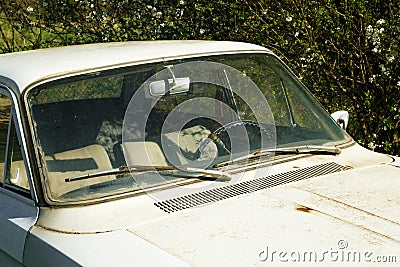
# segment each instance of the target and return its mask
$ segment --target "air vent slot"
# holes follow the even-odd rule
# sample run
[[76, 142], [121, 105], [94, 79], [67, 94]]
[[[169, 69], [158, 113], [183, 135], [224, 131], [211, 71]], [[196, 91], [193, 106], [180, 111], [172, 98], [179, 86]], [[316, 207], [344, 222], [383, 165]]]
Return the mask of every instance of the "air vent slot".
[[280, 185], [324, 175], [351, 169], [333, 162], [332, 162], [321, 164], [298, 169], [282, 173], [259, 178], [252, 180], [238, 183], [200, 192], [187, 195], [167, 200], [154, 203], [157, 207], [166, 212], [169, 213], [206, 204], [207, 204], [230, 198], [236, 196], [246, 194]]

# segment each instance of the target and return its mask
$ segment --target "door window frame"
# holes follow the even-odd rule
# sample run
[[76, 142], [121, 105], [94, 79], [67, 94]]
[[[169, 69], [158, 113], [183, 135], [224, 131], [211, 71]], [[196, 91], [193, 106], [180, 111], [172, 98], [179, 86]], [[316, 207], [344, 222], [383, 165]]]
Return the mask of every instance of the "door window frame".
[[[1, 84], [0, 85], [0, 94], [10, 99], [11, 101], [10, 115], [7, 134], [6, 144], [4, 174], [3, 172], [4, 179], [2, 184], [0, 184], [0, 192], [11, 193], [12, 191], [14, 196], [17, 195], [22, 197], [22, 199], [28, 200], [32, 200], [37, 203], [37, 198], [35, 186], [33, 182], [32, 175], [32, 169], [30, 163], [31, 162], [27, 152], [27, 148], [26, 141], [23, 130], [21, 119], [21, 115], [17, 98], [14, 92], [13, 92], [7, 87]], [[10, 153], [9, 153], [12, 148], [10, 144], [11, 132], [13, 130], [16, 132], [16, 136], [20, 145], [21, 152], [22, 158], [26, 172], [29, 186], [29, 191], [23, 188], [12, 184], [9, 180], [7, 176], [11, 166], [11, 162], [9, 158]]]

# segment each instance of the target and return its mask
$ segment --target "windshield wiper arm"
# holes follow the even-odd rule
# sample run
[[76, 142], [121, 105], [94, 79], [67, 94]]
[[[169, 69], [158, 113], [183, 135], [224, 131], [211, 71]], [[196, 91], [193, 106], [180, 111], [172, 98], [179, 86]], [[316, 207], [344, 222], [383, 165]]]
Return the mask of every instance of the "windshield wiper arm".
[[230, 165], [235, 163], [246, 162], [250, 160], [264, 156], [283, 155], [289, 155], [306, 154], [329, 155], [337, 155], [341, 153], [341, 149], [334, 146], [327, 146], [307, 145], [299, 146], [284, 148], [267, 149], [254, 152], [254, 153], [229, 161], [220, 163], [213, 166], [215, 168]]
[[141, 172], [162, 171], [175, 170], [192, 173], [199, 173], [207, 176], [205, 177], [200, 176], [188, 177], [184, 178], [192, 178], [199, 179], [211, 177], [217, 179], [222, 178], [226, 181], [231, 181], [231, 176], [221, 171], [202, 169], [186, 167], [164, 166], [139, 165], [133, 165], [131, 166], [122, 166], [118, 168], [102, 171], [81, 175], [70, 178], [66, 178], [64, 182], [70, 182], [89, 179], [102, 176], [122, 174], [130, 172]]

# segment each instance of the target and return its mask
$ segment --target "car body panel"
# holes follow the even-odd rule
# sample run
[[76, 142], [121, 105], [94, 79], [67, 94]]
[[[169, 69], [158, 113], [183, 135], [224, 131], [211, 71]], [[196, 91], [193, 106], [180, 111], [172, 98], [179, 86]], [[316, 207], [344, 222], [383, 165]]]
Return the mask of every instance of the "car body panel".
[[[311, 252], [316, 253], [316, 261], [322, 260], [326, 251], [331, 252], [341, 251], [337, 243], [342, 240], [347, 242], [349, 251], [368, 254], [359, 254], [367, 261], [373, 260], [375, 255], [397, 255], [400, 244], [400, 219], [395, 208], [400, 200], [395, 193], [400, 183], [399, 168], [393, 165], [392, 157], [365, 151], [370, 156], [364, 161], [348, 160], [354, 167], [346, 171], [320, 176], [235, 197], [190, 209], [167, 214], [153, 205], [157, 201], [147, 196], [141, 196], [141, 204], [130, 202], [127, 198], [115, 202], [120, 204], [112, 208], [113, 202], [81, 207], [63, 208], [52, 214], [43, 216], [32, 231], [33, 235], [69, 255], [80, 254], [71, 248], [72, 240], [85, 239], [86, 247], [96, 247], [98, 242], [95, 236], [117, 236], [120, 243], [126, 239], [130, 239], [126, 233], [131, 233], [133, 238], [142, 242], [149, 242], [192, 266], [219, 266], [223, 265], [238, 266], [254, 265], [279, 261], [277, 254], [273, 255], [273, 251]], [[312, 166], [311, 162], [315, 162], [315, 156], [300, 159], [287, 165], [271, 170], [270, 174], [281, 172], [294, 164], [300, 169]], [[350, 155], [365, 150], [354, 145], [343, 152]], [[90, 233], [89, 224], [93, 225], [92, 230], [114, 225], [114, 229], [103, 229], [104, 233]], [[57, 215], [59, 229], [47, 229], [43, 225], [46, 217], [48, 226], [57, 225]], [[121, 265], [128, 264], [130, 260], [119, 256]], [[86, 250], [84, 258], [93, 256], [91, 250]], [[338, 156], [325, 156], [325, 161], [334, 159]], [[379, 172], [384, 172], [385, 176], [376, 178]], [[101, 218], [106, 218], [110, 220], [108, 224], [104, 220], [102, 226]], [[73, 215], [77, 216], [75, 220], [66, 220]], [[81, 264], [90, 266], [89, 262], [82, 261]], [[372, 158], [375, 163], [381, 161], [379, 164], [371, 165]], [[373, 194], [378, 190], [386, 194]], [[106, 216], [107, 211], [115, 216]], [[280, 260], [290, 259], [287, 255]], [[102, 214], [95, 216], [102, 209]], [[110, 239], [109, 246], [114, 246]], [[119, 224], [112, 220], [120, 220]], [[135, 244], [126, 246], [132, 248]]]
[[24, 260], [24, 264], [28, 266], [130, 266], [137, 265], [144, 266], [189, 266], [166, 252], [146, 241], [124, 230], [103, 233], [91, 234], [70, 234], [51, 231], [36, 226], [30, 231], [30, 235], [27, 240]]
[[[355, 145], [342, 150], [343, 156], [317, 156], [303, 157], [295, 161], [272, 166], [269, 175], [293, 169], [302, 169], [316, 164], [334, 160], [342, 165], [347, 164], [352, 166], [349, 170], [321, 176], [238, 196], [193, 208], [168, 214], [153, 206], [157, 200], [145, 195], [136, 197], [136, 204], [127, 199], [83, 207], [62, 208], [57, 211], [48, 210], [46, 216], [41, 217], [36, 227], [43, 230], [33, 232], [37, 237], [46, 236], [52, 232], [71, 238], [79, 233], [79, 228], [85, 236], [96, 230], [118, 232], [127, 230], [131, 233], [194, 266], [219, 266], [223, 265], [238, 266], [246, 266], [278, 261], [277, 255], [273, 260], [272, 251], [316, 252], [317, 261], [323, 259], [325, 251], [332, 252], [341, 251], [336, 243], [342, 240], [348, 243], [351, 252], [367, 253], [364, 263], [372, 260], [375, 255], [397, 255], [400, 245], [400, 220], [396, 208], [400, 202], [399, 196], [395, 194], [400, 185], [399, 167], [393, 165], [393, 158], [372, 152]], [[74, 214], [80, 219], [66, 220]], [[361, 158], [354, 157], [355, 154], [364, 154]], [[61, 241], [54, 239], [51, 243], [57, 244]], [[53, 227], [50, 232], [46, 232], [46, 227]], [[106, 216], [107, 211], [115, 216]], [[386, 194], [376, 194], [377, 190]], [[378, 173], [385, 173], [384, 177]]]
[[[370, 251], [378, 255], [397, 255], [399, 248], [399, 240], [394, 240], [385, 236], [385, 232], [376, 232], [357, 224], [360, 217], [352, 221], [347, 221], [350, 214], [355, 214], [354, 209], [350, 207], [342, 208], [339, 213], [331, 213], [332, 209], [336, 212], [338, 208], [321, 198], [314, 199], [321, 209], [314, 209], [297, 197], [307, 195], [304, 191], [296, 192], [289, 186], [284, 186], [223, 201], [199, 208], [181, 212], [165, 218], [142, 225], [131, 227], [130, 231], [155, 244], [172, 254], [178, 255], [193, 266], [251, 266], [263, 263], [280, 262], [275, 254], [275, 262], [271, 257], [272, 251], [300, 252], [311, 251], [316, 251], [318, 261], [322, 260], [324, 251], [340, 251], [337, 245], [339, 240], [347, 241], [350, 250], [363, 252]], [[389, 228], [385, 219], [376, 222], [388, 231], [399, 232], [400, 226], [393, 222]], [[291, 195], [296, 196], [295, 201], [281, 196]], [[367, 214], [359, 212], [358, 216], [364, 216], [368, 220]], [[330, 262], [325, 258], [324, 266]]]
[[26, 200], [19, 196], [13, 193], [5, 191], [4, 189], [0, 188], [0, 225], [1, 229], [0, 234], [0, 249], [3, 253], [0, 256], [0, 262], [6, 261], [5, 257], [16, 262], [22, 262], [25, 243], [25, 240], [30, 229], [36, 222], [38, 216], [39, 208], [31, 201]]
[[[280, 262], [276, 253], [273, 261], [272, 251], [289, 253], [281, 258], [281, 262], [290, 261], [289, 252], [316, 252], [317, 261], [322, 260], [324, 251], [336, 252], [347, 251], [361, 254], [361, 266], [369, 261], [374, 261], [376, 255], [398, 255], [400, 243], [400, 220], [398, 209], [400, 198], [397, 192], [400, 185], [399, 168], [390, 164], [359, 167], [346, 171], [284, 185], [222, 201], [205, 206], [179, 212], [166, 218], [131, 227], [130, 231], [182, 258], [194, 266], [246, 266], [258, 264], [262, 262]], [[346, 248], [338, 248], [339, 241], [347, 243]], [[326, 256], [323, 265], [330, 264]], [[334, 256], [330, 263], [334, 265]]]

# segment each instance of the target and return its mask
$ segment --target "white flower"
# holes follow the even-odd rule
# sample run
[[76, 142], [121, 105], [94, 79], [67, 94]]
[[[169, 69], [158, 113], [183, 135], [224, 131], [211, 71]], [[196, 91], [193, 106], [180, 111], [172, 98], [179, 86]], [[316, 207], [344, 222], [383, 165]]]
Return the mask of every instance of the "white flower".
[[366, 34], [367, 38], [370, 38], [372, 35], [374, 31], [372, 26], [370, 25], [368, 25], [366, 29]]
[[299, 36], [299, 32], [296, 32], [294, 36], [297, 37]]
[[200, 29], [200, 34], [204, 34], [205, 32], [205, 30], [204, 29]]
[[398, 81], [397, 83], [397, 87], [398, 85], [400, 88], [400, 81]]
[[390, 62], [392, 62], [396, 59], [395, 58], [394, 56], [390, 56], [387, 58], [388, 62], [392, 63]]
[[380, 37], [378, 36], [374, 36], [373, 39], [373, 44], [379, 46], [380, 42]]
[[381, 25], [385, 23], [385, 20], [383, 19], [379, 19], [376, 23]]
[[291, 22], [293, 18], [290, 16], [286, 18], [287, 23], [288, 22]]
[[375, 79], [380, 76], [378, 75], [371, 75], [373, 76], [369, 78], [369, 82], [371, 82], [371, 83], [377, 80]]
[[34, 8], [29, 6], [28, 5], [27, 11], [29, 12], [33, 12], [34, 10]]
[[376, 148], [376, 144], [375, 146], [374, 142], [370, 142], [368, 145], [368, 147], [372, 150], [374, 150]]
[[186, 3], [182, 0], [180, 0], [179, 4], [182, 5], [184, 5]]

